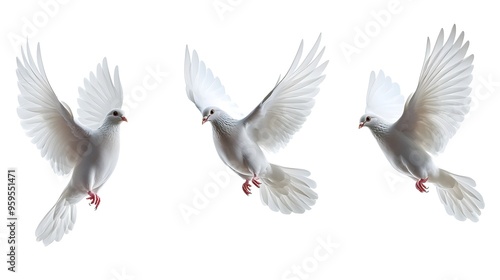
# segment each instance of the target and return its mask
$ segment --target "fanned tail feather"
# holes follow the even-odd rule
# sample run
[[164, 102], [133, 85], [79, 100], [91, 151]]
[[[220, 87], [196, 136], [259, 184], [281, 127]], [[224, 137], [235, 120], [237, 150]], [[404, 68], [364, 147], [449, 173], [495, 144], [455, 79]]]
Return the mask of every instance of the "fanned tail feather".
[[478, 221], [481, 214], [481, 209], [483, 209], [485, 205], [481, 194], [474, 188], [476, 184], [474, 180], [468, 177], [457, 175], [441, 169], [437, 182], [436, 181], [438, 194], [441, 201], [445, 207], [447, 213], [452, 216], [461, 221], [468, 219], [474, 222]]
[[72, 230], [76, 221], [76, 204], [71, 204], [62, 196], [45, 216], [40, 223], [37, 228], [35, 233], [37, 237], [37, 241], [43, 241], [44, 245], [46, 246], [50, 244], [54, 241], [60, 241], [65, 234]]
[[318, 196], [312, 189], [316, 187], [316, 183], [308, 177], [311, 173], [305, 170], [283, 167], [271, 164], [271, 171], [261, 178], [263, 183], [260, 187], [261, 201], [272, 210], [276, 212], [280, 212], [284, 214], [297, 213], [303, 213], [314, 205]]

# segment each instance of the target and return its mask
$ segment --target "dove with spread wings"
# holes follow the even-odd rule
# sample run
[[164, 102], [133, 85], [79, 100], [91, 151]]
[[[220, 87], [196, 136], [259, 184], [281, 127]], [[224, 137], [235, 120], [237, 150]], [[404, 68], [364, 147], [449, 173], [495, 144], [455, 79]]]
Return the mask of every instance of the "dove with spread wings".
[[91, 73], [89, 79], [84, 79], [84, 88], [79, 88], [78, 111], [80, 124], [76, 122], [70, 108], [56, 96], [48, 80], [42, 61], [39, 43], [37, 49], [37, 63], [33, 58], [28, 44], [26, 54], [22, 51], [22, 59], [17, 58], [17, 69], [18, 85], [20, 89], [18, 115], [21, 120], [21, 124], [32, 141], [41, 152], [41, 156], [49, 161], [55, 173], [62, 175], [72, 173], [70, 180], [55, 204], [45, 216], [36, 229], [37, 241], [42, 241], [46, 246], [55, 241], [60, 241], [65, 234], [72, 230], [76, 221], [76, 204], [88, 195], [87, 200], [97, 208], [101, 200], [97, 193], [109, 178], [113, 172], [118, 160], [120, 144], [119, 139], [120, 124], [127, 120], [121, 108], [123, 101], [123, 95], [117, 66], [114, 73], [114, 83], [109, 72], [106, 58], [97, 67], [95, 74]]
[[318, 52], [321, 34], [307, 56], [300, 62], [304, 45], [302, 41], [289, 70], [283, 77], [265, 97], [256, 108], [243, 118], [236, 118], [233, 112], [238, 112], [237, 106], [230, 99], [220, 81], [204, 63], [200, 60], [195, 50], [191, 56], [187, 47], [185, 54], [185, 79], [188, 98], [194, 103], [202, 115], [202, 123], [211, 122], [215, 147], [222, 161], [245, 181], [242, 186], [243, 192], [247, 195], [251, 194], [251, 184], [260, 189], [261, 201], [272, 210], [287, 214], [304, 212], [314, 205], [318, 197], [313, 189], [316, 185], [314, 181], [309, 178], [310, 174], [307, 170], [285, 167], [269, 163], [262, 149], [274, 152], [285, 146], [306, 120], [314, 104], [314, 98], [319, 91], [319, 86], [325, 77], [323, 73], [329, 61], [321, 62], [324, 48]]
[[456, 219], [477, 221], [484, 206], [483, 198], [475, 188], [476, 182], [471, 178], [451, 173], [436, 166], [431, 155], [436, 155], [444, 150], [449, 140], [453, 137], [470, 108], [470, 99], [473, 64], [473, 55], [466, 56], [469, 42], [464, 42], [464, 32], [456, 38], [456, 29], [454, 25], [448, 39], [444, 40], [444, 32], [442, 28], [432, 50], [428, 39], [423, 65], [416, 90], [408, 99], [405, 104], [398, 85], [381, 71], [376, 75], [372, 72], [370, 78], [367, 97], [365, 114], [360, 119], [359, 128], [368, 127], [390, 163], [395, 169], [415, 180], [416, 189], [421, 193], [428, 192], [427, 182], [435, 185], [438, 195], [448, 214], [453, 215]]

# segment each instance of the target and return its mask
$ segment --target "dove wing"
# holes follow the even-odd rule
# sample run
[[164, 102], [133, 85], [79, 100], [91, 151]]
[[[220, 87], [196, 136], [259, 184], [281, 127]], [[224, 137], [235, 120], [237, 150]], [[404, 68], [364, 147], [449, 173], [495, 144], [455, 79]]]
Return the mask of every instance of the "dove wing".
[[67, 105], [59, 101], [48, 81], [44, 68], [41, 56], [40, 47], [38, 43], [37, 52], [37, 65], [34, 61], [28, 44], [27, 49], [27, 57], [23, 49], [22, 61], [17, 57], [17, 68], [18, 86], [21, 93], [18, 98], [20, 106], [17, 111], [20, 118], [22, 127], [27, 131], [27, 135], [32, 138], [32, 141], [41, 152], [42, 157], [49, 160], [54, 171], [58, 174], [66, 174], [70, 172], [85, 150], [89, 137], [89, 132], [80, 126], [75, 122], [71, 111]]
[[285, 146], [292, 137], [295, 132], [297, 132], [305, 121], [315, 103], [314, 98], [319, 91], [319, 84], [324, 80], [325, 76], [323, 72], [327, 65], [328, 61], [319, 64], [324, 51], [324, 47], [317, 53], [321, 39], [321, 34], [309, 53], [301, 63], [300, 62], [303, 49], [303, 40], [301, 43], [291, 66], [286, 74], [276, 85], [272, 90], [252, 112], [241, 121], [246, 127], [247, 134], [262, 147], [270, 151], [276, 151]]
[[84, 79], [84, 87], [79, 87], [78, 109], [79, 121], [84, 125], [92, 129], [97, 129], [110, 111], [114, 109], [121, 109], [123, 102], [123, 93], [119, 75], [118, 67], [115, 67], [114, 74], [114, 84], [110, 74], [106, 58], [104, 58], [102, 64], [98, 64], [97, 68], [95, 73], [90, 73], [89, 78]]
[[225, 90], [218, 77], [215, 77], [210, 69], [206, 67], [205, 63], [199, 59], [197, 52], [194, 50], [191, 58], [188, 47], [186, 45], [185, 56], [185, 66], [184, 70], [185, 72], [186, 92], [188, 97], [195, 105], [202, 114], [205, 108], [213, 106], [220, 108], [232, 116], [240, 115], [237, 105], [231, 101], [230, 97], [225, 92]]
[[408, 99], [403, 114], [394, 126], [421, 145], [430, 153], [435, 154], [443, 151], [448, 141], [456, 132], [470, 108], [470, 96], [471, 89], [469, 85], [472, 80], [473, 60], [473, 55], [465, 57], [469, 45], [468, 41], [463, 44], [464, 36], [463, 31], [455, 42], [456, 27], [454, 25], [448, 40], [444, 42], [443, 30], [441, 30], [432, 52], [431, 51], [429, 38], [427, 42], [426, 53], [417, 89]]
[[393, 83], [390, 77], [385, 75], [383, 71], [379, 71], [377, 76], [372, 70], [370, 77], [366, 101], [366, 105], [365, 114], [373, 114], [378, 116], [391, 123], [394, 123], [402, 115], [404, 106], [404, 97], [400, 93], [400, 89], [398, 83]]

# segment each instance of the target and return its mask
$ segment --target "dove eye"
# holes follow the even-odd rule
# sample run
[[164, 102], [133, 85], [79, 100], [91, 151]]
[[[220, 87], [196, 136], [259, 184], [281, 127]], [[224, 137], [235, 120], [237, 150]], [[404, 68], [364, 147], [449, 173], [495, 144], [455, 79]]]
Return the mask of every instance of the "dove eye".
[[113, 111], [112, 115], [113, 113], [113, 116], [118, 116], [118, 112], [117, 111]]
[[366, 119], [367, 122], [370, 122], [371, 121], [371, 117], [369, 116], [367, 116]]
[[211, 109], [210, 112], [210, 114], [214, 114], [214, 109]]

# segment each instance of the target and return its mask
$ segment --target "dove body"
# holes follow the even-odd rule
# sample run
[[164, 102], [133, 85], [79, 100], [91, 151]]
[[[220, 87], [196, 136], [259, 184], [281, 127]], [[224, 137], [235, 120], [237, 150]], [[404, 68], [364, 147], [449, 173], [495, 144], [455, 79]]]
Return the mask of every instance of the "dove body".
[[246, 180], [250, 180], [255, 176], [260, 175], [270, 166], [262, 150], [255, 142], [251, 141], [240, 121], [232, 118], [226, 113], [217, 108], [212, 108], [208, 111], [214, 111], [214, 114], [208, 114], [208, 120], [212, 123], [214, 143], [217, 151], [222, 161], [241, 177]]
[[[432, 158], [424, 149], [413, 140], [390, 125], [386, 123], [379, 117], [371, 117], [371, 121], [364, 126], [368, 126], [387, 159], [393, 167], [400, 172], [416, 180], [423, 178], [429, 178], [430, 182], [433, 182], [433, 177], [437, 174], [439, 169], [434, 164]], [[363, 121], [367, 116], [362, 116]]]
[[73, 194], [72, 199], [66, 198], [71, 203], [77, 203], [87, 195], [89, 191], [96, 193], [110, 177], [114, 170], [118, 162], [120, 146], [119, 132], [120, 128], [119, 123], [107, 119], [104, 124], [96, 130], [92, 131], [90, 134], [89, 140], [86, 144], [85, 150], [80, 161], [74, 168], [71, 179], [67, 187], [67, 194]]

